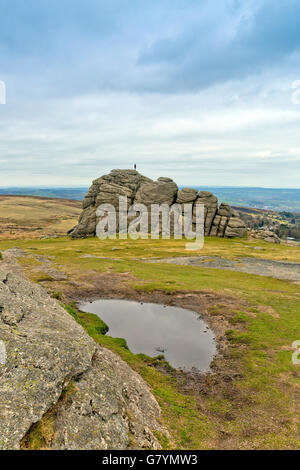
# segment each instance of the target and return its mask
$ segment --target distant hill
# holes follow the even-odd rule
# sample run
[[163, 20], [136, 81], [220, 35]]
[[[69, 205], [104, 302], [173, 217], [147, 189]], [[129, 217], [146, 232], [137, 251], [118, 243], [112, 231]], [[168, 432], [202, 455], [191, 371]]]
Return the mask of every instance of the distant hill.
[[0, 195], [14, 195], [35, 196], [55, 198], [78, 200], [82, 201], [84, 197], [88, 190], [88, 187], [84, 188], [68, 188], [64, 187], [60, 188], [53, 188], [19, 187], [0, 187]]
[[286, 189], [246, 187], [226, 187], [200, 186], [196, 189], [203, 190], [207, 190], [213, 192], [218, 197], [219, 201], [225, 202], [231, 205], [236, 206], [249, 207], [282, 212], [280, 211], [300, 212], [300, 189]]

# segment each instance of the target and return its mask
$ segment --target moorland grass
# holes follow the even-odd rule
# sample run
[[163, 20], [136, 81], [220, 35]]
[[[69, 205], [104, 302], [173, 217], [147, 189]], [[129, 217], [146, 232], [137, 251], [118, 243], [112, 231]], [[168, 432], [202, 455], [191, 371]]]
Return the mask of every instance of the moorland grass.
[[[105, 327], [99, 318], [94, 315], [79, 312], [72, 306], [67, 307], [69, 312], [101, 346], [106, 347], [118, 354], [147, 381], [162, 408], [162, 420], [170, 432], [170, 438], [159, 436], [164, 448], [205, 449], [225, 448], [256, 449], [296, 449], [300, 447], [299, 406], [299, 388], [300, 368], [292, 363], [292, 343], [300, 338], [300, 286], [293, 283], [250, 274], [191, 266], [181, 266], [164, 263], [152, 264], [143, 262], [143, 258], [185, 256], [184, 241], [121, 241], [115, 240], [101, 241], [97, 239], [77, 240], [63, 239], [18, 241], [17, 245], [31, 254], [21, 259], [27, 275], [36, 280], [35, 264], [30, 261], [35, 255], [52, 256], [53, 266], [66, 272], [70, 281], [85, 279], [95, 273], [128, 273], [128, 283], [133, 288], [146, 291], [163, 290], [171, 293], [177, 291], [209, 291], [217, 295], [226, 294], [241, 302], [241, 307], [225, 313], [230, 326], [226, 332], [228, 347], [226, 355], [236, 373], [229, 383], [219, 384], [208, 393], [199, 394], [184, 392], [180, 389], [173, 374], [161, 373], [154, 365], [160, 360], [132, 354], [128, 348], [125, 340], [112, 338], [105, 334]], [[241, 240], [212, 239], [206, 239], [204, 250], [194, 255], [223, 256], [229, 258], [248, 256], [277, 260], [300, 261], [300, 248]], [[207, 312], [222, 319], [223, 306], [217, 304]], [[16, 247], [16, 241], [0, 241], [0, 250]], [[253, 251], [253, 246], [260, 246], [262, 250]], [[96, 258], [82, 258], [83, 255], [92, 255]], [[52, 290], [51, 283], [44, 282]], [[55, 282], [53, 288], [58, 291]], [[122, 250], [114, 250], [115, 246]]]

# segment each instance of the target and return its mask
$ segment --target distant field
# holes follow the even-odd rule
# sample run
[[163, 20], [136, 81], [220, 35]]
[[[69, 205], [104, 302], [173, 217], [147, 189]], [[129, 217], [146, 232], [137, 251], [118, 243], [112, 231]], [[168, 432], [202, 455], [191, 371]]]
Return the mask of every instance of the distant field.
[[72, 200], [22, 196], [0, 196], [0, 239], [11, 238], [36, 238], [45, 235], [65, 235], [69, 229], [76, 225], [81, 209], [81, 202]]
[[[287, 211], [300, 213], [300, 189], [278, 189], [266, 188], [244, 187], [216, 187], [202, 185], [194, 188], [201, 190], [207, 190], [213, 192], [218, 198], [220, 202], [226, 202], [234, 206], [251, 207], [262, 209], [278, 211]], [[0, 188], [0, 195], [8, 194], [15, 195], [25, 195], [58, 198], [78, 200], [82, 200], [88, 190], [88, 187], [62, 188], [25, 188], [17, 187], [15, 188]]]

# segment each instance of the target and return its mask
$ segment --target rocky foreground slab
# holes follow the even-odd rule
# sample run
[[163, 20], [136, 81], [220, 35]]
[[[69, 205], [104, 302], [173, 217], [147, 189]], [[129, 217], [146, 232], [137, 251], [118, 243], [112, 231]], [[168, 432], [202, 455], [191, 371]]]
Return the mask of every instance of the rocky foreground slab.
[[0, 365], [0, 449], [17, 449], [30, 443], [30, 435], [47, 416], [51, 416], [49, 434], [46, 447], [52, 449], [125, 449], [132, 447], [139, 449], [148, 448], [158, 449], [160, 446], [153, 433], [157, 431], [165, 432], [158, 421], [160, 410], [147, 385], [129, 366], [113, 353], [98, 346], [60, 305], [57, 301], [53, 299], [39, 286], [31, 283], [23, 277], [13, 260], [11, 254], [7, 254], [6, 259], [0, 261], [0, 339], [6, 350], [6, 362]]

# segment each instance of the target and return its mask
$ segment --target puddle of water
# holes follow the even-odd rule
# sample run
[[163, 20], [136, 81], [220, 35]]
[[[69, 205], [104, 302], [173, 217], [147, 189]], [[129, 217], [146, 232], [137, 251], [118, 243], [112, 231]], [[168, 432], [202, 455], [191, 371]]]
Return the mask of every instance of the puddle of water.
[[92, 302], [86, 302], [79, 305], [80, 310], [98, 315], [109, 327], [108, 335], [126, 339], [129, 348], [134, 354], [142, 353], [152, 357], [163, 354], [168, 362], [175, 368], [182, 368], [189, 369], [196, 368], [203, 372], [209, 371], [211, 362], [217, 352], [215, 338], [207, 323], [200, 319], [198, 314], [192, 311], [180, 308], [148, 303], [142, 303], [120, 300], [108, 300], [103, 299]]

